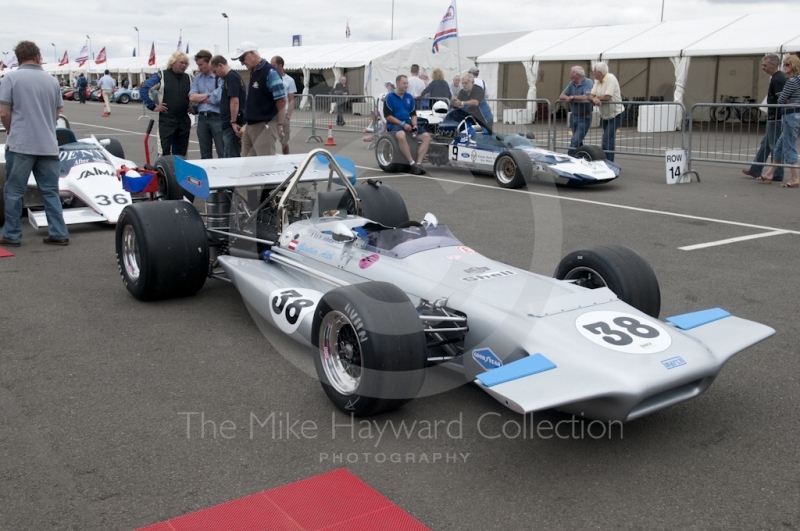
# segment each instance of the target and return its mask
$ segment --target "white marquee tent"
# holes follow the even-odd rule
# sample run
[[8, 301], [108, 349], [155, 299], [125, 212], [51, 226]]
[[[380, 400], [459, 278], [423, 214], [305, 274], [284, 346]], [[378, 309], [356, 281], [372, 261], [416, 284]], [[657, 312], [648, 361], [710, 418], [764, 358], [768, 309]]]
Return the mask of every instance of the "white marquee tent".
[[[662, 96], [667, 101], [683, 101], [688, 107], [695, 103], [716, 101], [721, 94], [750, 95], [760, 101], [765, 95], [769, 78], [760, 72], [760, 60], [765, 53], [792, 53], [800, 49], [800, 29], [790, 24], [775, 24], [775, 14], [761, 14], [697, 20], [685, 20], [638, 24], [534, 31], [514, 41], [478, 57], [481, 74], [487, 83], [487, 91], [500, 97], [533, 99], [537, 97], [555, 100], [568, 82], [569, 68], [574, 65], [583, 66], [588, 72], [594, 62], [604, 60], [618, 78], [622, 87], [623, 96], [634, 97]], [[783, 13], [782, 17], [792, 21], [797, 14]]]
[[[304, 79], [309, 79], [310, 71], [324, 71], [329, 85], [346, 73], [351, 91], [357, 87], [367, 95], [378, 95], [385, 91], [384, 85], [388, 81], [394, 82], [398, 73], [408, 74], [411, 64], [417, 64], [429, 72], [434, 68], [442, 68], [447, 80], [459, 71], [466, 72], [475, 63], [462, 57], [460, 64], [457, 52], [442, 46], [437, 54], [431, 53], [431, 39], [420, 39], [345, 43], [311, 46], [272, 48], [262, 48], [258, 50], [262, 57], [269, 59], [278, 54], [284, 59], [286, 71], [303, 71]], [[55, 75], [66, 75], [73, 77], [79, 72], [101, 74], [106, 68], [113, 74], [137, 75], [154, 73], [158, 68], [165, 68], [167, 56], [159, 58], [157, 67], [147, 65], [147, 57], [109, 58], [107, 62], [99, 65], [91, 62], [81, 67], [73, 62], [60, 68], [57, 64], [46, 64], [43, 68]], [[239, 70], [246, 70], [237, 61], [230, 61], [231, 66]]]

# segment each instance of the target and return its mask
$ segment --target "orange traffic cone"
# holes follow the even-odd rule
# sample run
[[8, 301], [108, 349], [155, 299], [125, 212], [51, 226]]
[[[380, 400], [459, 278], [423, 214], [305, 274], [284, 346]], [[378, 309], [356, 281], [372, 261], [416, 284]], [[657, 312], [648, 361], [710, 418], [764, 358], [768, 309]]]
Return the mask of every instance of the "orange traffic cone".
[[328, 136], [324, 146], [335, 146], [337, 145], [334, 140], [333, 135], [333, 124], [329, 124], [328, 129]]

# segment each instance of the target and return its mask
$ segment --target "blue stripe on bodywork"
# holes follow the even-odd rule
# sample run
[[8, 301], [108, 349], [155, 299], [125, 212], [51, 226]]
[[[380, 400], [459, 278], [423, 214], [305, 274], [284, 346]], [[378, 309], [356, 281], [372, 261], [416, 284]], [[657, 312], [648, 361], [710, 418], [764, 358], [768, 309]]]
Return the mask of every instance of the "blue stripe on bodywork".
[[179, 157], [173, 156], [176, 180], [181, 187], [188, 192], [204, 200], [208, 198], [210, 192], [207, 174], [205, 170], [184, 160]]
[[714, 308], [706, 310], [684, 314], [666, 318], [666, 320], [682, 330], [689, 330], [730, 316], [730, 313], [720, 308]]
[[527, 357], [495, 369], [488, 371], [477, 376], [477, 378], [484, 386], [489, 387], [556, 368], [555, 364], [541, 354], [538, 353]]

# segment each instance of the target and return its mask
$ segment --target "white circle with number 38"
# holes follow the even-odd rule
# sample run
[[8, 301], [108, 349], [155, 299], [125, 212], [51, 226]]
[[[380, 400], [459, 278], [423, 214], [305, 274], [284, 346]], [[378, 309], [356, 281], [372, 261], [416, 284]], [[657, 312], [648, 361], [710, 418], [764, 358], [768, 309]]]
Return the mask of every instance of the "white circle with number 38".
[[671, 338], [668, 332], [658, 323], [642, 317], [626, 313], [614, 311], [596, 311], [582, 314], [576, 319], [575, 324], [580, 334], [596, 344], [616, 351], [633, 354], [645, 354], [662, 352], [671, 346]]

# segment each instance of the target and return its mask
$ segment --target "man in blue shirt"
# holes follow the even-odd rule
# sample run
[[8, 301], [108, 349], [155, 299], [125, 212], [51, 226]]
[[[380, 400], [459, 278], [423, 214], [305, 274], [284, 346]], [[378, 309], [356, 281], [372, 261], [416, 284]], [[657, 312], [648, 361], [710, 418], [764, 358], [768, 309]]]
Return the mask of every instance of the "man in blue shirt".
[[225, 154], [224, 140], [219, 106], [222, 88], [222, 83], [213, 72], [211, 64], [212, 54], [206, 50], [200, 50], [194, 57], [200, 73], [194, 78], [189, 95], [189, 99], [192, 104], [197, 106], [198, 119], [197, 124], [197, 135], [202, 159], [208, 159], [213, 158], [212, 141], [216, 148], [218, 158], [223, 158]]
[[573, 132], [568, 153], [571, 156], [577, 148], [581, 146], [591, 124], [593, 106], [591, 102], [591, 91], [593, 87], [593, 83], [585, 77], [585, 70], [579, 66], [573, 66], [570, 71], [569, 77], [571, 81], [558, 98], [571, 106], [571, 113], [569, 125]]
[[[419, 175], [426, 174], [421, 164], [428, 150], [432, 138], [428, 132], [417, 134], [417, 118], [415, 110], [415, 97], [407, 92], [409, 81], [406, 75], [399, 75], [396, 79], [396, 89], [387, 94], [384, 104], [384, 114], [387, 124], [387, 131], [394, 134], [397, 139], [399, 149], [409, 162], [413, 174]], [[407, 138], [407, 133], [412, 133], [420, 143], [418, 150], [417, 162], [412, 157]]]
[[257, 46], [251, 42], [247, 41], [240, 44], [233, 59], [237, 59], [250, 70], [246, 103], [244, 110], [245, 127], [241, 134], [242, 144], [242, 156], [276, 155], [276, 144], [283, 136], [283, 128], [286, 118], [286, 92], [280, 74], [273, 66], [259, 55]]

